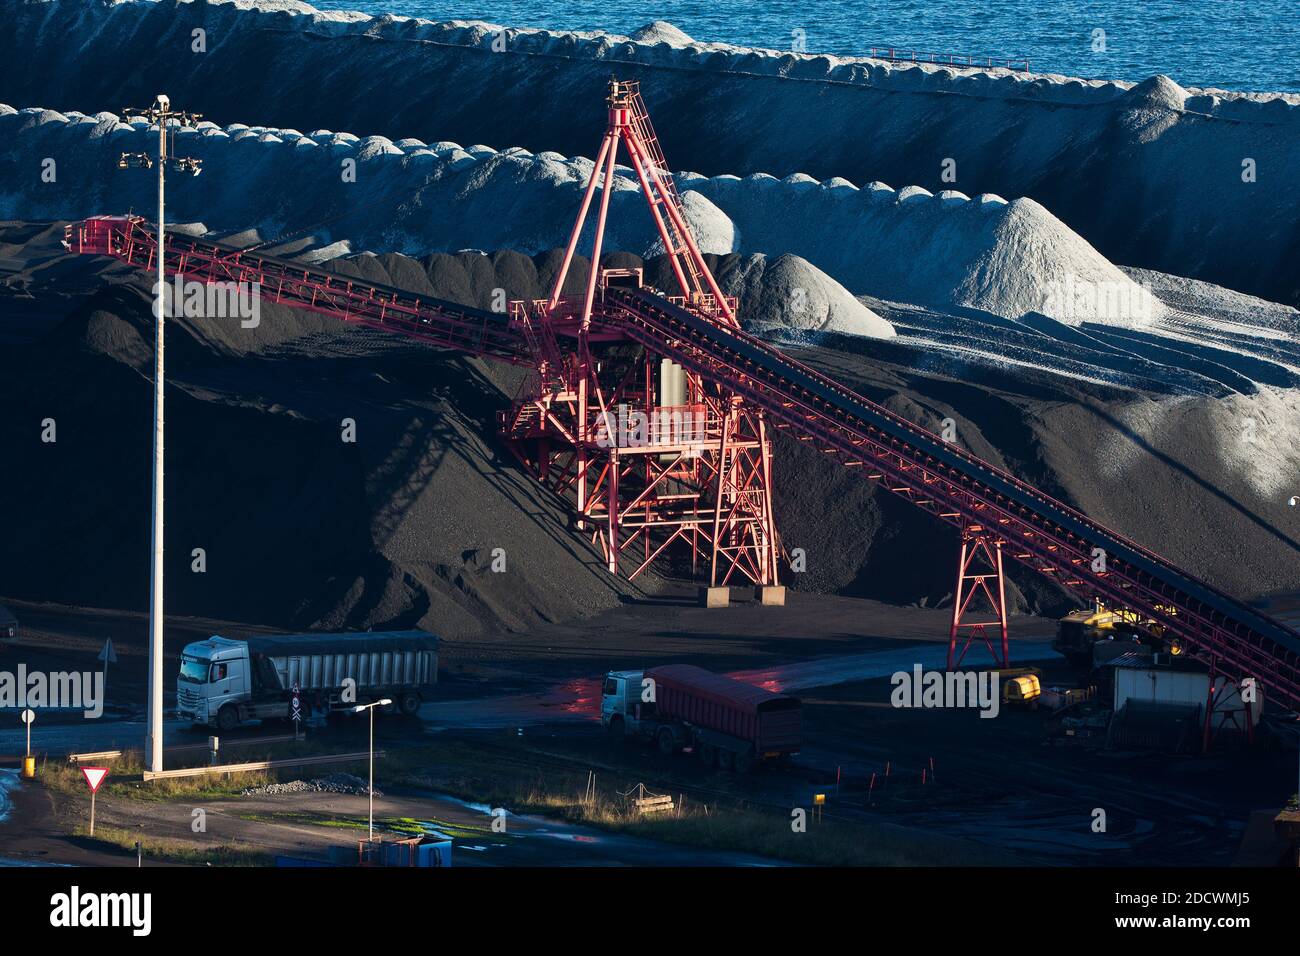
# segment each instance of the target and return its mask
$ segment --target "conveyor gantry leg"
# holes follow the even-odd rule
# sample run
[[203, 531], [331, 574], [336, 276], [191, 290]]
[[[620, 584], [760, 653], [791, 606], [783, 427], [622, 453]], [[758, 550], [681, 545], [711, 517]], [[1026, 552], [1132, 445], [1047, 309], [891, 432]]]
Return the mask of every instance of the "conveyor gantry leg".
[[[963, 531], [952, 617], [947, 662], [948, 671], [961, 666], [966, 652], [973, 642], [982, 641], [998, 667], [1007, 667], [1009, 662], [1007, 619], [1001, 542], [982, 532], [981, 528], [973, 526]], [[1001, 641], [996, 646], [988, 628], [997, 628]], [[979, 620], [967, 620], [968, 615], [977, 616]], [[964, 641], [958, 651], [958, 640], [963, 637]]]

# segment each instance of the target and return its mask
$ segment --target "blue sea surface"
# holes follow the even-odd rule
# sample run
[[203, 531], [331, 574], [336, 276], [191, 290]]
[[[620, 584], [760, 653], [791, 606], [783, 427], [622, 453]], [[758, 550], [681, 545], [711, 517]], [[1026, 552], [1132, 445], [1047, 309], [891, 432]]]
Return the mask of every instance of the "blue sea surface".
[[655, 19], [667, 20], [698, 40], [789, 50], [801, 35], [807, 52], [865, 56], [874, 47], [1008, 59], [1029, 59], [1031, 70], [1089, 78], [1140, 81], [1161, 72], [1185, 86], [1208, 86], [1241, 91], [1300, 92], [1300, 2], [1293, 0], [1066, 0], [1057, 3], [1028, 0], [811, 0], [764, 2], [741, 0], [603, 0], [599, 3], [568, 0], [496, 0], [475, 4], [429, 0], [307, 0], [318, 8], [396, 14], [434, 20], [477, 19], [512, 27], [533, 27], [554, 30], [600, 30], [624, 35]]

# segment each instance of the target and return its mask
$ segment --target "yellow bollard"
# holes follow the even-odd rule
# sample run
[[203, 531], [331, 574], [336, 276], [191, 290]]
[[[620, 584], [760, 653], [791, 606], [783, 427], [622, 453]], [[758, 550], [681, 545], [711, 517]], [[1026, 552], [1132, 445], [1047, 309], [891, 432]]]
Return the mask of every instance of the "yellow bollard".
[[24, 756], [22, 762], [22, 769], [21, 776], [25, 779], [34, 779], [36, 775], [36, 758], [33, 756]]

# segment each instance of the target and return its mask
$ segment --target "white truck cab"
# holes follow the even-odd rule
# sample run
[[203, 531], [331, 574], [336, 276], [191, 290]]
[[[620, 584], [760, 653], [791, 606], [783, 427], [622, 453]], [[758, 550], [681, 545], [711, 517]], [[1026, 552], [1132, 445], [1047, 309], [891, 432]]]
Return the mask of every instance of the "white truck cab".
[[184, 648], [178, 678], [178, 717], [200, 724], [216, 724], [223, 706], [247, 700], [252, 690], [250, 665], [247, 643], [214, 636], [204, 641], [191, 643]]
[[249, 720], [304, 720], [332, 712], [353, 712], [356, 704], [388, 699], [387, 707], [411, 718], [434, 692], [437, 678], [437, 638], [428, 632], [415, 630], [348, 633], [260, 634], [237, 640], [217, 636], [185, 645], [177, 680], [177, 710], [180, 718], [227, 732]]
[[622, 730], [624, 734], [634, 732], [639, 726], [640, 709], [644, 672], [640, 670], [609, 671], [603, 685], [601, 718], [603, 727], [612, 731]]

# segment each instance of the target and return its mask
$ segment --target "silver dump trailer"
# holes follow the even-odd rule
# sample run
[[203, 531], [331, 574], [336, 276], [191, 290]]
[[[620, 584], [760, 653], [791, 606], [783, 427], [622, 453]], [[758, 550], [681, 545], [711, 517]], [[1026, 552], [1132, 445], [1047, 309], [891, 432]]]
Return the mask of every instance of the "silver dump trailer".
[[293, 692], [297, 686], [300, 716], [348, 710], [360, 704], [388, 698], [399, 712], [411, 716], [432, 694], [437, 678], [438, 638], [422, 630], [331, 634], [264, 635], [238, 640], [217, 636], [190, 644], [184, 649], [177, 684], [177, 708], [180, 718], [227, 731], [250, 719], [291, 719]]

